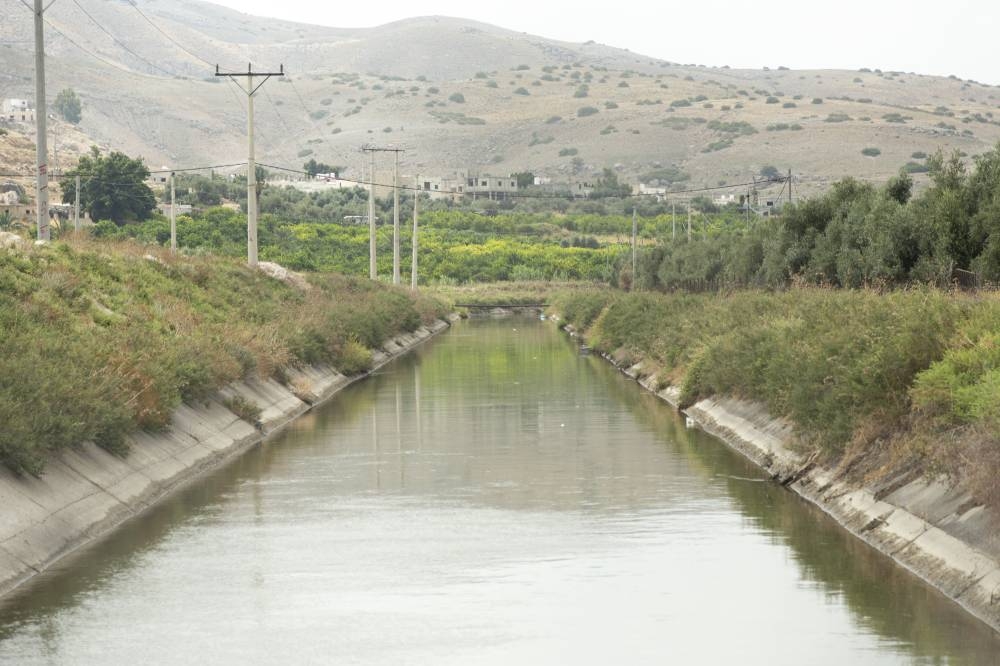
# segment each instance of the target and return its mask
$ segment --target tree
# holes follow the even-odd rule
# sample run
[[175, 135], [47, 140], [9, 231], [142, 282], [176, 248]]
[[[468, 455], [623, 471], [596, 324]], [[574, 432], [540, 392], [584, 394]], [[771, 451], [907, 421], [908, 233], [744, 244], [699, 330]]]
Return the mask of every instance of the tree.
[[902, 205], [905, 205], [910, 199], [912, 195], [913, 180], [904, 167], [899, 174], [891, 179], [886, 186], [886, 192], [889, 197], [895, 200]]
[[310, 177], [314, 177], [318, 174], [322, 173], [325, 174], [332, 173], [339, 174], [343, 169], [342, 167], [332, 166], [325, 163], [318, 162], [313, 158], [303, 165], [303, 169]]
[[760, 175], [770, 180], [774, 180], [780, 178], [780, 173], [778, 169], [772, 165], [768, 165], [761, 168]]
[[523, 172], [520, 172], [513, 174], [519, 189], [523, 189], [534, 185], [534, 173], [527, 171]]
[[114, 152], [104, 157], [95, 146], [91, 153], [80, 158], [77, 167], [67, 173], [60, 183], [63, 194], [63, 203], [74, 202], [76, 192], [75, 175], [81, 175], [81, 207], [95, 220], [110, 219], [120, 227], [127, 222], [147, 219], [155, 207], [155, 198], [152, 191], [145, 182], [151, 174], [141, 159], [133, 159], [120, 152]]
[[622, 198], [631, 196], [632, 192], [631, 186], [627, 183], [623, 183], [619, 182], [617, 174], [610, 168], [604, 168], [602, 176], [598, 178], [592, 193], [590, 197], [594, 199], [617, 197]]
[[81, 103], [79, 98], [72, 89], [68, 88], [61, 91], [57, 96], [53, 105], [54, 109], [58, 112], [63, 119], [74, 124], [78, 124], [82, 118]]

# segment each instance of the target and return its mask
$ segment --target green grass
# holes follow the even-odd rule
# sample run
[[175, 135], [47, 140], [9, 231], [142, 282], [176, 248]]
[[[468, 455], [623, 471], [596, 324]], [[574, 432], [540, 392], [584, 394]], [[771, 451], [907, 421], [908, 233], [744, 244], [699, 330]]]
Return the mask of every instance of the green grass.
[[0, 251], [0, 389], [0, 461], [19, 473], [39, 473], [52, 453], [90, 440], [118, 454], [126, 451], [126, 434], [136, 429], [162, 429], [180, 402], [202, 400], [229, 382], [248, 376], [271, 377], [290, 365], [325, 362], [351, 375], [366, 370], [371, 362], [370, 350], [397, 333], [411, 331], [447, 312], [442, 303], [362, 280], [333, 275], [309, 275], [310, 289], [305, 292], [244, 267], [239, 260], [207, 257], [179, 258], [155, 247], [135, 244], [75, 240], [21, 251]]
[[783, 292], [739, 291], [726, 294], [653, 294], [579, 290], [554, 296], [554, 307], [568, 323], [586, 331], [592, 346], [628, 363], [641, 360], [665, 383], [680, 387], [683, 407], [710, 396], [731, 395], [763, 402], [772, 415], [788, 418], [796, 425], [800, 442], [834, 460], [892, 449], [904, 460], [919, 462], [965, 480], [982, 501], [1000, 502], [995, 480], [1000, 470], [1000, 300], [997, 296], [964, 296], [929, 288], [884, 293], [800, 287]]

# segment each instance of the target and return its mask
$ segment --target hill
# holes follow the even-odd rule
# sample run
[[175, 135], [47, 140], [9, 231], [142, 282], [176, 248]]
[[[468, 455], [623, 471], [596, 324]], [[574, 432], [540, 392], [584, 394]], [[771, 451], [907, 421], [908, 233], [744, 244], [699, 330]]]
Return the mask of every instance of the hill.
[[[746, 70], [681, 65], [594, 43], [569, 44], [451, 17], [422, 17], [368, 29], [337, 29], [256, 18], [198, 0], [109, 0], [83, 11], [77, 3], [57, 3], [48, 13], [49, 95], [72, 86], [85, 102], [81, 129], [95, 143], [145, 157], [149, 165], [199, 166], [245, 160], [245, 96], [230, 82], [214, 77], [214, 64], [244, 71], [247, 61], [267, 70], [283, 64], [288, 76], [267, 83], [257, 100], [259, 161], [294, 168], [311, 158], [349, 168], [348, 174], [362, 175], [361, 145], [372, 141], [405, 147], [404, 171], [439, 175], [463, 168], [503, 174], [526, 169], [545, 176], [584, 178], [612, 165], [626, 178], [709, 186], [744, 181], [767, 165], [793, 170], [803, 192], [813, 191], [846, 174], [881, 180], [939, 148], [977, 155], [1000, 140], [999, 89], [975, 82], [897, 72]], [[0, 28], [3, 96], [32, 97], [31, 14], [22, 10]]]

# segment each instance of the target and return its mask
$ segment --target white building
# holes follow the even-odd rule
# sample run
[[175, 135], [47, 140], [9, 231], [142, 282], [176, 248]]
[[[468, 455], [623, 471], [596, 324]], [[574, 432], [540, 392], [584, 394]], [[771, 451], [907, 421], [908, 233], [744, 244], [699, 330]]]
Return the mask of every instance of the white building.
[[33, 105], [26, 100], [14, 98], [6, 98], [0, 104], [0, 112], [3, 120], [11, 122], [34, 122], [35, 116]]

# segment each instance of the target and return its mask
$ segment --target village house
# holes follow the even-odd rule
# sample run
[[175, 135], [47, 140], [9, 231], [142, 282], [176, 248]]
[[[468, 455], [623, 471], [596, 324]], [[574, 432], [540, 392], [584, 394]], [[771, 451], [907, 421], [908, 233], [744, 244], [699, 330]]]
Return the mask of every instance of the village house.
[[32, 104], [28, 100], [13, 98], [8, 98], [0, 102], [0, 119], [9, 122], [28, 122], [33, 123], [35, 120], [35, 112]]

